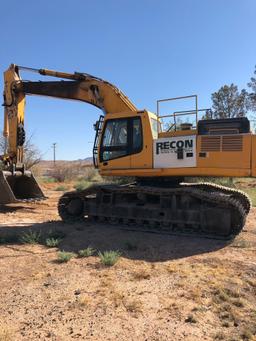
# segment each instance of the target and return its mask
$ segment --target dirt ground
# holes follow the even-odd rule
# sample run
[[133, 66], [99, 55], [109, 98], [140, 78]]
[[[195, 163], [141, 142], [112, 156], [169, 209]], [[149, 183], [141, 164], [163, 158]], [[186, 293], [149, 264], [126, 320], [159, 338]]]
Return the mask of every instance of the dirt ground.
[[[193, 237], [170, 236], [119, 230], [118, 227], [99, 225], [88, 223], [64, 224], [60, 221], [56, 209], [56, 202], [61, 192], [54, 191], [49, 184], [45, 190], [50, 199], [37, 204], [20, 204], [0, 208], [0, 279], [1, 283], [0, 300], [0, 341], [17, 340], [124, 340], [148, 341], [197, 340], [256, 340], [256, 208], [252, 209], [243, 232], [232, 242], [226, 242]], [[113, 267], [107, 267], [101, 264], [97, 255], [86, 258], [72, 258], [68, 263], [58, 263], [58, 251], [62, 250], [76, 252], [89, 246], [99, 251], [112, 250], [119, 250], [123, 255]], [[66, 234], [57, 249], [41, 245], [20, 244], [17, 239], [25, 232], [32, 229], [46, 236], [51, 231], [60, 231]]]

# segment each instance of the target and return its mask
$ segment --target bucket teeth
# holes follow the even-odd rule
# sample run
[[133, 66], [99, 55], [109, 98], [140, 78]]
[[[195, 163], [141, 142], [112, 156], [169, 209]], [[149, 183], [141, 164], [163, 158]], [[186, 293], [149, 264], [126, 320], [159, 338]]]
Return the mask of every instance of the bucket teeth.
[[23, 202], [39, 200], [46, 199], [39, 185], [31, 172], [27, 171], [23, 174], [24, 173], [18, 171], [14, 173], [7, 171], [0, 171], [0, 204], [6, 204], [18, 202]]

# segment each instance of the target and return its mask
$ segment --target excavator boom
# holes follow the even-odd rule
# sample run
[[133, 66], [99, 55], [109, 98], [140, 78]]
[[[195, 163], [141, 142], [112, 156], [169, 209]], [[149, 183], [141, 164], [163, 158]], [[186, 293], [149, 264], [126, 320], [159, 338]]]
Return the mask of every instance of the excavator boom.
[[[0, 199], [0, 203], [4, 204], [14, 202], [21, 200], [32, 200], [44, 198], [43, 194], [31, 172], [25, 170], [24, 157], [25, 130], [24, 126], [25, 114], [25, 95], [36, 95], [82, 101], [95, 106], [102, 110], [104, 114], [128, 111], [135, 112], [137, 110], [133, 103], [116, 87], [110, 83], [101, 79], [85, 73], [67, 73], [44, 69], [34, 69], [11, 64], [4, 74], [4, 126], [3, 135], [5, 139], [5, 149], [4, 153], [0, 158], [4, 164], [4, 170], [0, 175], [0, 184], [1, 188]], [[20, 76], [20, 70], [36, 72], [41, 75], [58, 78], [58, 81], [23, 81]], [[64, 81], [61, 79], [68, 79]]]

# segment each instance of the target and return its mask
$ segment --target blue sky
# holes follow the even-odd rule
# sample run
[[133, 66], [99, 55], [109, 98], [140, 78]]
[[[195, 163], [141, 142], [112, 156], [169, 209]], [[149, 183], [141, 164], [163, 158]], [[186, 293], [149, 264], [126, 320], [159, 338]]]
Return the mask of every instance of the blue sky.
[[[0, 29], [1, 34], [0, 61], [1, 74], [11, 63], [38, 68], [46, 68], [69, 72], [77, 71], [86, 72], [105, 79], [118, 86], [134, 103], [140, 109], [156, 110], [156, 99], [194, 94], [199, 94], [199, 104], [202, 108], [211, 106], [210, 94], [225, 84], [236, 83], [240, 89], [246, 85], [252, 75], [256, 61], [256, 0], [250, 0], [132, 0], [93, 0], [54, 0], [20, 1], [1, 1], [0, 8], [1, 12]], [[26, 127], [28, 134], [33, 134], [33, 141], [41, 150], [45, 159], [52, 159], [52, 143], [57, 141], [57, 159], [76, 159], [91, 156], [92, 143], [94, 138], [93, 124], [101, 112], [92, 106], [83, 103], [32, 96], [27, 96]], [[25, 72], [22, 79], [41, 78]], [[0, 86], [3, 90], [3, 81], [1, 76]]]

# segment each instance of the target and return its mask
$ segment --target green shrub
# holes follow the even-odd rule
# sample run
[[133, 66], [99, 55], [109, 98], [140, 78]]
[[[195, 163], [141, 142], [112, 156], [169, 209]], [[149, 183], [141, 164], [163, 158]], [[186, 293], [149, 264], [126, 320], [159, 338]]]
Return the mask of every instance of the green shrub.
[[84, 190], [85, 189], [89, 187], [90, 186], [90, 182], [89, 182], [86, 180], [81, 180], [77, 182], [74, 186], [74, 188], [78, 191]]
[[44, 183], [55, 183], [56, 181], [57, 180], [52, 177], [51, 177], [46, 176], [42, 177], [38, 180]]
[[23, 244], [38, 244], [40, 242], [41, 238], [41, 231], [38, 231], [40, 232], [30, 230], [27, 232], [25, 232], [21, 235], [20, 240]]
[[69, 252], [61, 251], [58, 253], [58, 259], [59, 263], [65, 263], [69, 261], [71, 259], [75, 257], [75, 254], [73, 252]]
[[57, 187], [56, 186], [55, 191], [66, 191], [69, 189], [65, 186], [61, 185]]
[[46, 246], [51, 247], [57, 247], [61, 241], [61, 239], [59, 238], [47, 238], [45, 242]]
[[109, 251], [104, 251], [103, 253], [99, 252], [98, 254], [100, 258], [101, 263], [105, 265], [106, 266], [113, 266], [118, 260], [121, 255], [122, 254], [118, 251], [115, 251], [111, 250]]
[[91, 247], [90, 246], [85, 249], [80, 250], [79, 249], [78, 254], [80, 258], [92, 256], [96, 251], [97, 250], [95, 250]]

